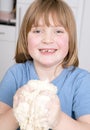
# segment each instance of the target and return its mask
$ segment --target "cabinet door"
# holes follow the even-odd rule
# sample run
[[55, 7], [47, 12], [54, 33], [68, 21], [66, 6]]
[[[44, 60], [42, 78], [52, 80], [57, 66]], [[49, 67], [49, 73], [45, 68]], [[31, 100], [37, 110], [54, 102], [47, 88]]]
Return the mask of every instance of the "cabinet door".
[[0, 24], [0, 43], [2, 41], [6, 41], [15, 42], [16, 38], [15, 31], [15, 26], [5, 25]]
[[6, 41], [0, 41], [0, 82], [2, 78], [9, 67], [14, 63], [14, 58], [15, 48], [14, 44], [15, 46], [15, 43]]
[[15, 41], [15, 26], [1, 25], [0, 23], [0, 82], [8, 68], [14, 63], [14, 59], [15, 47], [16, 46]]

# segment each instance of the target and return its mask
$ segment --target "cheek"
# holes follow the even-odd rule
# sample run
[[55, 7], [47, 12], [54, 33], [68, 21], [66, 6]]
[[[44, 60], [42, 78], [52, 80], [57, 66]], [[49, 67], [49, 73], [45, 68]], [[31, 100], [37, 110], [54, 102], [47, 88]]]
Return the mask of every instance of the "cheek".
[[69, 45], [69, 40], [68, 35], [67, 37], [63, 37], [58, 39], [58, 44], [60, 49], [64, 52], [68, 53]]
[[36, 37], [35, 39], [32, 35], [28, 35], [27, 42], [28, 40], [28, 50], [31, 50], [35, 47], [36, 43]]

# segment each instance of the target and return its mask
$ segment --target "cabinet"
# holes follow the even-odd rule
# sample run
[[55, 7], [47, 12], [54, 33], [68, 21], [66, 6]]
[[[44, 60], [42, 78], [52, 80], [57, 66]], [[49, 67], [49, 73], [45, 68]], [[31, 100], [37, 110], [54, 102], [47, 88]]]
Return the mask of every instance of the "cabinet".
[[[13, 4], [13, 8], [12, 12], [4, 11], [5, 10], [0, 10], [0, 82], [8, 68], [14, 63], [14, 57], [16, 42], [16, 25], [15, 27], [16, 23], [16, 18], [15, 20], [16, 12], [15, 10], [16, 6], [16, 0], [14, 0]], [[6, 5], [8, 4], [6, 1]], [[6, 7], [8, 7], [7, 5]]]
[[15, 32], [16, 34], [15, 30], [15, 26], [9, 26], [0, 24], [0, 82], [2, 78], [9, 67], [10, 66], [14, 63], [14, 59], [15, 47]]

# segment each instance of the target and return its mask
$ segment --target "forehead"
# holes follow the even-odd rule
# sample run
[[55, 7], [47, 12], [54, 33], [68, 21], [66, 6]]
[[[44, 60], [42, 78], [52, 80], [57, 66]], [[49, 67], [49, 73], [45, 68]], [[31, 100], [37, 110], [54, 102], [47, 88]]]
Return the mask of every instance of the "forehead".
[[39, 20], [36, 19], [34, 23], [35, 26], [42, 25], [46, 25], [48, 26], [53, 25], [57, 25], [55, 26], [61, 25], [61, 23], [57, 16], [58, 15], [53, 14], [55, 15], [51, 14], [48, 14], [47, 18], [43, 13], [38, 19]]

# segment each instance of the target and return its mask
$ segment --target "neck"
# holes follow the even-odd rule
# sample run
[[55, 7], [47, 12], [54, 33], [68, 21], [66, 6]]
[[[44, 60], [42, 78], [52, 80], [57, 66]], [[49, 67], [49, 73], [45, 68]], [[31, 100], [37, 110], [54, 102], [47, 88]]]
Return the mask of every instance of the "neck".
[[61, 65], [54, 66], [50, 67], [41, 66], [41, 65], [34, 64], [35, 66], [35, 68], [40, 80], [48, 80], [49, 82], [53, 80], [61, 73], [63, 69]]

